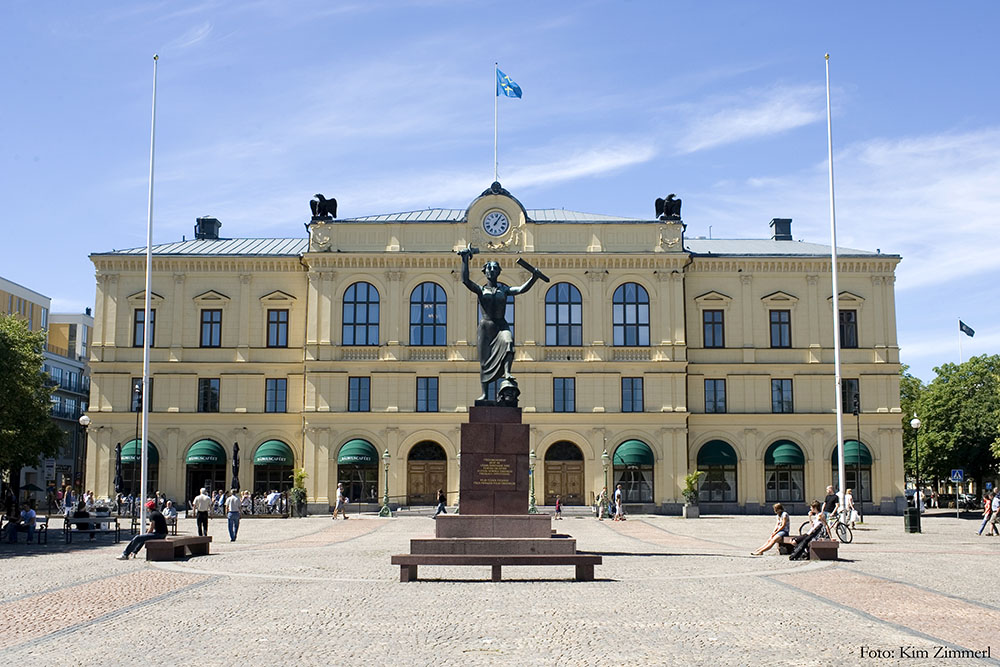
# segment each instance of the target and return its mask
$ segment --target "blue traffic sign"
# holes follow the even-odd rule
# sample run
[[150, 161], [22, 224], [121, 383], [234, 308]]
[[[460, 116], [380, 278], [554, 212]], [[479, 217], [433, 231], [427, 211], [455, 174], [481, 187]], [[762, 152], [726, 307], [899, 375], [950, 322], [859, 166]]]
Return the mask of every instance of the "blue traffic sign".
[[951, 474], [951, 482], [962, 482], [964, 479], [964, 469], [952, 469]]

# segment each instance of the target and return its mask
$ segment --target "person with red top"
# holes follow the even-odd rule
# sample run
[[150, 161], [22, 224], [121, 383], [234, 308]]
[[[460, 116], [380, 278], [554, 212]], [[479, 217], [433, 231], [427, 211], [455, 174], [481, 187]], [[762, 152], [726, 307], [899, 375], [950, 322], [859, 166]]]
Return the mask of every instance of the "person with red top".
[[561, 496], [557, 494], [556, 498], [555, 509], [555, 519], [562, 519], [561, 512], [562, 514], [562, 505]]
[[149, 525], [146, 533], [136, 535], [129, 543], [122, 554], [116, 558], [119, 560], [126, 560], [137, 553], [147, 541], [155, 539], [164, 539], [167, 535], [167, 526], [166, 521], [162, 513], [156, 510], [156, 504], [154, 500], [150, 500], [146, 503], [146, 507], [149, 511], [148, 516], [147, 514]]

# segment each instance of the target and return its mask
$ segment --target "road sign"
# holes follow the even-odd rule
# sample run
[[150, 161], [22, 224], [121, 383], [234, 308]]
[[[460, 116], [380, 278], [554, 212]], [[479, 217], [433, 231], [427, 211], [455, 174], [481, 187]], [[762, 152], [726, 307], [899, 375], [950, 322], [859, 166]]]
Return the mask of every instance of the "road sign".
[[993, 487], [993, 483], [991, 482], [986, 482], [985, 485], [985, 489], [987, 490], [991, 490]]
[[964, 481], [964, 469], [952, 469], [951, 474], [951, 481], [956, 483]]

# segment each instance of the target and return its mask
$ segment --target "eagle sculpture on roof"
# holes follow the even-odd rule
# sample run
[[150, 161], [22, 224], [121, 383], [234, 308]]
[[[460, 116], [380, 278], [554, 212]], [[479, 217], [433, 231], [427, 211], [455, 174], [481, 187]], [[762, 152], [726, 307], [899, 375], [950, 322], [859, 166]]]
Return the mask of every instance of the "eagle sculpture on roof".
[[337, 214], [337, 201], [335, 198], [327, 199], [321, 194], [315, 194], [310, 203], [313, 219], [336, 218]]
[[655, 212], [658, 219], [664, 220], [669, 219], [680, 220], [680, 215], [682, 199], [676, 199], [676, 194], [669, 194], [666, 199], [658, 198], [655, 201]]

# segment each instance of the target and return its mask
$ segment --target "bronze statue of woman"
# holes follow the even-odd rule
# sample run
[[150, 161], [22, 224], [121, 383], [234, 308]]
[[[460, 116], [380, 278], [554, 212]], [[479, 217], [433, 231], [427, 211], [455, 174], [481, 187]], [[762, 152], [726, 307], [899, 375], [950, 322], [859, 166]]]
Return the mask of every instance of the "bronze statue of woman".
[[471, 246], [456, 253], [462, 258], [462, 281], [467, 288], [477, 295], [482, 314], [477, 333], [477, 344], [481, 369], [480, 378], [482, 393], [478, 400], [485, 400], [489, 383], [498, 379], [502, 380], [497, 392], [498, 403], [516, 404], [518, 390], [511, 372], [514, 355], [514, 341], [505, 313], [508, 296], [513, 296], [527, 292], [539, 278], [547, 279], [540, 271], [524, 262], [518, 262], [533, 272], [531, 278], [522, 285], [513, 287], [497, 281], [502, 269], [496, 261], [487, 261], [482, 270], [488, 282], [481, 286], [470, 280], [469, 263], [471, 256], [479, 252]]

